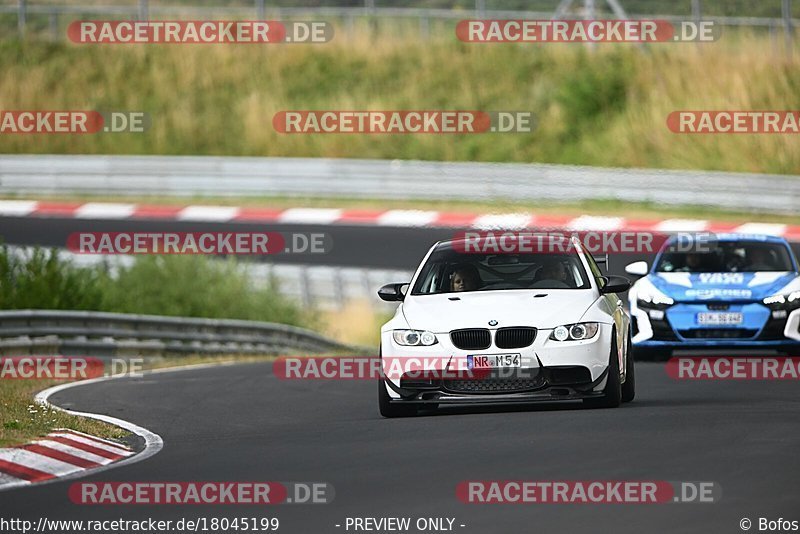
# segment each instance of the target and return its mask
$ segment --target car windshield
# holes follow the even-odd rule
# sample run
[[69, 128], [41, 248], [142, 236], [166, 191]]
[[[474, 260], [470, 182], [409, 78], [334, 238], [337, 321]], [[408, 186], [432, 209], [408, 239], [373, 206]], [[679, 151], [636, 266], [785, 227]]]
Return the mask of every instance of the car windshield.
[[689, 272], [693, 273], [708, 272], [751, 272], [774, 271], [792, 271], [793, 267], [789, 252], [784, 245], [777, 243], [768, 243], [756, 241], [735, 241], [733, 242], [715, 242], [704, 252], [667, 250], [661, 256], [656, 268], [656, 272]]
[[502, 290], [515, 289], [587, 289], [591, 287], [580, 259], [577, 253], [484, 254], [458, 252], [447, 246], [433, 252], [422, 269], [412, 291], [412, 295], [421, 295], [457, 292]]

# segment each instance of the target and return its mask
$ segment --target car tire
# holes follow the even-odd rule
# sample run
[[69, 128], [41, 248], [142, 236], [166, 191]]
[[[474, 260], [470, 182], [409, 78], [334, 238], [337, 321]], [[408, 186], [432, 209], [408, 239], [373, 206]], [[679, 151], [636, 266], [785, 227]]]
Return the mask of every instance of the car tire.
[[392, 403], [384, 379], [381, 379], [377, 381], [378, 383], [378, 401], [380, 414], [384, 417], [389, 418], [406, 417], [410, 417], [417, 414], [417, 405], [411, 404], [406, 404]]
[[635, 397], [635, 372], [634, 357], [631, 348], [631, 343], [628, 339], [627, 345], [628, 349], [626, 353], [626, 366], [625, 381], [622, 385], [621, 400], [624, 403], [631, 402]]
[[592, 408], [615, 408], [620, 406], [622, 399], [622, 386], [620, 379], [619, 365], [616, 346], [616, 334], [613, 339], [609, 358], [608, 375], [602, 397], [582, 399], [585, 406]]

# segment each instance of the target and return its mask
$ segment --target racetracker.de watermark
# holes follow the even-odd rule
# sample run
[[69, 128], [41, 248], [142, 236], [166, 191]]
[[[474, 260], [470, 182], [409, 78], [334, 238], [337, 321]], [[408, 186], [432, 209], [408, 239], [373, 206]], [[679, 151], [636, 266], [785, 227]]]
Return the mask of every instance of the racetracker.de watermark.
[[332, 484], [325, 482], [285, 482], [265, 481], [261, 482], [205, 481], [183, 481], [179, 482], [151, 481], [139, 481], [137, 482], [84, 482], [72, 484], [69, 488], [68, 495], [71, 502], [81, 505], [265, 505], [288, 504], [329, 504], [335, 499], [335, 490]]
[[329, 42], [333, 37], [333, 27], [330, 23], [322, 21], [298, 21], [286, 22], [262, 20], [244, 20], [238, 21], [218, 20], [156, 21], [116, 21], [84, 20], [72, 22], [66, 31], [70, 40], [78, 44], [272, 44], [279, 43], [316, 44]]
[[672, 378], [678, 380], [800, 380], [800, 357], [775, 357], [717, 356], [699, 357], [684, 356], [671, 358], [666, 365], [667, 374]]
[[130, 376], [135, 377], [142, 376], [143, 358], [119, 358], [103, 359], [91, 357], [71, 356], [13, 356], [0, 358], [0, 380], [29, 380], [34, 379], [79, 380], [113, 376]]
[[81, 254], [131, 255], [146, 254], [158, 254], [162, 255], [175, 254], [241, 255], [297, 254], [327, 254], [333, 249], [333, 238], [326, 233], [234, 232], [75, 232], [68, 236], [67, 247], [71, 252]]
[[475, 380], [505, 378], [537, 378], [540, 374], [540, 367], [517, 367], [499, 368], [483, 366], [480, 356], [456, 357], [452, 355], [433, 355], [407, 356], [282, 356], [273, 361], [273, 374], [278, 378], [284, 380], [340, 380], [413, 379], [441, 381]]
[[142, 133], [148, 130], [151, 124], [150, 116], [144, 111], [104, 111], [82, 110], [0, 110], [0, 135], [9, 134], [83, 134], [110, 133]]
[[481, 481], [463, 481], [456, 486], [456, 496], [461, 502], [469, 504], [654, 504], [677, 503], [703, 503], [708, 504], [718, 502], [722, 495], [721, 486], [715, 482], [696, 482], [692, 481], [674, 482], [667, 481], [573, 480], [539, 480], [535, 481], [517, 480], [485, 480]]
[[680, 110], [671, 112], [667, 118], [667, 126], [673, 133], [688, 134], [796, 134], [800, 133], [800, 110], [769, 111], [705, 110]]
[[535, 127], [535, 115], [529, 111], [428, 110], [287, 110], [276, 113], [272, 120], [275, 131], [285, 134], [466, 134], [491, 133], [531, 133]]
[[687, 21], [673, 22], [662, 20], [571, 20], [473, 19], [460, 21], [456, 27], [456, 35], [459, 40], [470, 43], [655, 43], [678, 42], [712, 42], [719, 39], [722, 27], [711, 21]]
[[671, 238], [670, 250], [677, 252], [689, 252], [704, 253], [712, 250], [716, 242], [715, 234], [707, 232], [680, 232], [673, 234], [660, 232], [627, 230], [611, 231], [575, 231], [563, 230], [541, 231], [475, 231], [456, 232], [453, 237], [453, 251], [464, 254], [522, 254], [526, 253], [539, 254], [559, 254], [576, 252], [578, 246], [571, 238], [577, 238], [585, 251], [594, 254], [635, 253], [657, 253]]

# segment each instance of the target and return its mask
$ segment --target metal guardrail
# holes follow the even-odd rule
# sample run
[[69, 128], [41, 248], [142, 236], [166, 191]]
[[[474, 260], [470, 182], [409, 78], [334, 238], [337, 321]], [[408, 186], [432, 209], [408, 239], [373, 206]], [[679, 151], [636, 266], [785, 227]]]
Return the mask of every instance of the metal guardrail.
[[743, 210], [795, 213], [800, 205], [800, 176], [647, 169], [606, 168], [568, 165], [298, 158], [112, 156], [0, 155], [0, 195], [59, 194], [142, 196], [162, 195], [219, 197], [234, 196], [299, 196], [389, 199], [460, 200], [573, 201], [607, 199], [677, 205], [698, 205]]
[[304, 352], [313, 353], [342, 351], [363, 353], [366, 349], [342, 344], [309, 330], [280, 324], [238, 320], [207, 319], [81, 311], [39, 310], [0, 310], [0, 356], [52, 354], [115, 357], [178, 355], [197, 354], [280, 354]]

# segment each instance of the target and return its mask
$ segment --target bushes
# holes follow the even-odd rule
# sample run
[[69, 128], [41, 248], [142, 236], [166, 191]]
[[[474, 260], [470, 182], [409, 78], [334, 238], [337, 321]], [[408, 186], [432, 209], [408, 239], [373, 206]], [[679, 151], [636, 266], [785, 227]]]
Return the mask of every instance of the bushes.
[[24, 258], [10, 252], [4, 245], [0, 251], [0, 308], [9, 309], [24, 309], [29, 308], [50, 309], [101, 310], [103, 300], [102, 289], [105, 285], [106, 274], [102, 268], [88, 269], [80, 268], [62, 260], [55, 253], [37, 249]]
[[133, 313], [215, 318], [241, 319], [278, 322], [300, 326], [310, 320], [298, 307], [281, 296], [272, 282], [263, 288], [254, 288], [251, 282], [234, 260], [223, 261], [201, 256], [146, 256], [138, 258], [131, 267], [120, 270], [116, 279], [104, 284], [104, 305], [106, 310]]
[[55, 309], [84, 310], [195, 317], [240, 319], [277, 322], [300, 326], [312, 326], [315, 321], [313, 316], [279, 294], [273, 281], [262, 287], [254, 287], [247, 275], [234, 260], [223, 261], [201, 256], [141, 256], [129, 267], [123, 267], [113, 272], [104, 264], [81, 268], [59, 257], [55, 250], [47, 251], [36, 249], [24, 256], [15, 254], [4, 247], [0, 250], [0, 309]]

